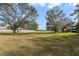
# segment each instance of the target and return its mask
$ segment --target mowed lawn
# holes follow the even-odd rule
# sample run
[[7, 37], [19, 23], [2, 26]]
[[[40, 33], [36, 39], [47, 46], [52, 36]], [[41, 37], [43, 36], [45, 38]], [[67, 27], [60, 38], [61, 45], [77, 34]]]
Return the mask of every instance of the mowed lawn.
[[35, 32], [37, 33], [33, 32], [35, 33], [29, 32], [31, 33], [21, 33], [17, 34], [7, 33], [0, 33], [0, 55], [4, 55], [8, 56], [6, 55], [11, 56], [33, 56], [31, 55], [35, 56], [39, 55], [37, 56], [55, 56], [53, 55], [58, 56], [61, 55], [59, 56], [68, 55], [68, 56], [72, 55], [70, 56], [75, 55], [79, 55], [79, 37], [78, 33], [55, 33], [55, 34], [51, 32], [43, 32], [45, 33], [41, 32]]

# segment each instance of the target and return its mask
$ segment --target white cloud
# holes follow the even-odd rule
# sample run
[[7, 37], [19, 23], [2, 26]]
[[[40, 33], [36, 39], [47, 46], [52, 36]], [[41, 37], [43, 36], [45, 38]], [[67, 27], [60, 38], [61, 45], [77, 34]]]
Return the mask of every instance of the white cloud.
[[60, 3], [50, 3], [48, 4], [48, 8], [50, 8], [50, 9], [56, 6], [58, 6], [62, 4]]
[[38, 6], [45, 7], [45, 6], [51, 9], [52, 8], [56, 6], [58, 6], [62, 4], [60, 3], [36, 3], [33, 5]]
[[45, 3], [37, 3], [41, 6], [45, 6], [47, 4]]
[[45, 7], [43, 6], [45, 6], [49, 8], [53, 8], [53, 7], [61, 5], [61, 3], [32, 3], [32, 5], [39, 6]]
[[67, 5], [72, 6], [76, 6], [77, 3], [70, 3]]
[[43, 7], [47, 4], [45, 3], [31, 3], [31, 5], [35, 6], [39, 6]]

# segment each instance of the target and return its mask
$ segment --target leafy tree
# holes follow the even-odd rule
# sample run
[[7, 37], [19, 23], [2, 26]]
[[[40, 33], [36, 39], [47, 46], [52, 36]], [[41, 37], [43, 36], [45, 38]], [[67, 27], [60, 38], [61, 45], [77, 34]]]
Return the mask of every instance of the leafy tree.
[[75, 26], [76, 26], [76, 30], [75, 28], [76, 32], [79, 32], [79, 21], [78, 21]]
[[28, 20], [32, 20], [37, 19], [37, 15], [38, 17], [36, 9], [32, 6], [30, 4], [24, 3], [1, 3], [0, 6], [0, 20], [9, 25], [10, 25], [10, 26], [14, 33], [16, 33], [16, 31], [18, 28], [19, 27], [22, 25], [25, 25], [27, 21]]
[[79, 33], [79, 4], [76, 4], [75, 9], [73, 12], [73, 13], [70, 14], [70, 16], [74, 16], [75, 17], [74, 20], [77, 20], [76, 27], [76, 31], [78, 31]]
[[29, 22], [28, 27], [29, 30], [37, 30], [38, 28], [38, 24], [33, 20]]
[[[62, 24], [62, 20], [64, 19], [64, 12], [61, 10], [60, 9], [57, 5], [56, 7], [54, 7], [51, 9], [47, 11], [46, 17], [47, 21], [46, 26], [47, 24], [47, 30], [54, 30], [54, 32], [60, 31], [58, 30], [62, 28], [59, 27], [63, 25]], [[60, 26], [59, 26], [59, 25], [60, 25]]]
[[23, 26], [22, 24], [21, 28], [29, 30], [37, 30], [38, 29], [38, 25], [35, 20], [29, 20], [31, 21], [27, 21], [27, 23]]
[[70, 31], [72, 28], [74, 23], [69, 17], [65, 17], [63, 21], [63, 22], [62, 26], [63, 24], [62, 28], [62, 32], [66, 31]]

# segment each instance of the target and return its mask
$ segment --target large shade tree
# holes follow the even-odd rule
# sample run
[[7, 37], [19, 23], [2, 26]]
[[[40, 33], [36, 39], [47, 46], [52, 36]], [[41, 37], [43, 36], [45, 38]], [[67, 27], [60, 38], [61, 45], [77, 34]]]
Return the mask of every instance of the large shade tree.
[[47, 30], [53, 30], [55, 32], [59, 32], [70, 31], [73, 26], [74, 21], [73, 23], [72, 19], [65, 15], [63, 11], [57, 6], [55, 7], [54, 7], [48, 11], [47, 12], [46, 18], [47, 20], [47, 24], [46, 22], [47, 26]]
[[75, 17], [74, 20], [77, 20], [75, 27], [76, 27], [76, 31], [78, 31], [79, 33], [79, 4], [76, 4], [75, 8], [73, 12], [73, 13], [70, 14], [70, 16], [74, 16]]
[[51, 9], [47, 11], [46, 17], [47, 21], [46, 26], [47, 24], [47, 30], [53, 30], [55, 32], [59, 31], [60, 28], [61, 30], [62, 25], [62, 21], [64, 18], [64, 12], [61, 10], [60, 9], [57, 5], [56, 7], [54, 7]]
[[0, 20], [1, 20], [3, 24], [8, 24], [10, 26], [14, 33], [16, 33], [16, 31], [18, 28], [19, 27], [22, 25], [23, 27], [27, 22], [27, 20], [36, 20], [38, 15], [37, 16], [37, 11], [34, 7], [29, 4], [25, 3], [1, 3], [0, 6]]

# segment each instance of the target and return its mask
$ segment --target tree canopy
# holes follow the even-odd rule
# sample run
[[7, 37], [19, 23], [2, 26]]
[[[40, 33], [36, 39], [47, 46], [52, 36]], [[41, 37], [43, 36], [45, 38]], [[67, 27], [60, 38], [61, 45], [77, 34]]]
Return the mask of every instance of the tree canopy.
[[53, 9], [48, 10], [46, 15], [47, 23], [47, 29], [50, 30], [54, 30], [54, 32], [58, 31], [59, 25], [62, 25], [61, 23], [63, 22], [61, 20], [65, 19], [64, 18], [64, 12], [61, 10], [60, 9], [57, 5], [56, 7], [51, 8]]
[[27, 20], [36, 20], [38, 15], [37, 12], [37, 11], [34, 7], [29, 4], [25, 3], [15, 3], [17, 4], [11, 3], [1, 3], [0, 6], [0, 20], [4, 23], [10, 25], [10, 26], [14, 33], [16, 32], [17, 28], [21, 26], [21, 25], [25, 25], [27, 22]]
[[74, 20], [77, 20], [75, 27], [76, 27], [76, 31], [79, 32], [79, 4], [76, 4], [74, 11], [70, 14], [70, 16], [74, 16], [75, 17]]
[[57, 7], [53, 7], [52, 9], [48, 10], [46, 16], [47, 22], [46, 26], [47, 24], [47, 30], [53, 30], [55, 32], [63, 32], [69, 30], [70, 30], [73, 25], [73, 21], [68, 17], [67, 17], [63, 11], [63, 10], [60, 9], [59, 6], [55, 6]]

